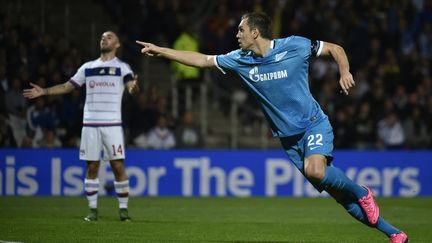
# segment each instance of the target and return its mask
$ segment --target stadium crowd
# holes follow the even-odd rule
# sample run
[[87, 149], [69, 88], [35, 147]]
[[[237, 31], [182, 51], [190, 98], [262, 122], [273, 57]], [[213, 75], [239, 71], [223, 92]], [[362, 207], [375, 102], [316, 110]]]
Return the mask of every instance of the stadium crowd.
[[[221, 54], [239, 48], [235, 37], [240, 16], [247, 11], [266, 11], [273, 19], [273, 33], [275, 38], [294, 34], [336, 43], [344, 47], [349, 57], [356, 87], [348, 97], [340, 94], [336, 66], [333, 60], [321, 59], [311, 60], [310, 83], [313, 95], [322, 106], [333, 124], [336, 148], [365, 149], [423, 149], [432, 147], [432, 1], [422, 0], [379, 1], [365, 0], [288, 1], [284, 0], [259, 1], [237, 0], [233, 1], [165, 0], [123, 1], [99, 0], [106, 10], [119, 25], [119, 30], [133, 42], [137, 39], [148, 40], [163, 45], [172, 46], [185, 29], [192, 30], [191, 36], [199, 43], [199, 51], [208, 54]], [[22, 90], [31, 82], [46, 87], [67, 81], [84, 61], [92, 59], [74, 43], [57, 33], [39, 34], [38, 25], [32, 25], [18, 16], [0, 11], [0, 147], [77, 147], [79, 143], [85, 90], [81, 89], [64, 96], [48, 96], [29, 101], [22, 96]], [[123, 114], [127, 143], [136, 147], [163, 149], [206, 146], [191, 113], [186, 112], [181, 119], [176, 120], [170, 116], [169, 97], [162, 94], [156, 85], [151, 85], [135, 97], [125, 96]], [[230, 82], [219, 82], [218, 73], [214, 72], [212, 77], [218, 89], [228, 91], [243, 87], [240, 81]], [[131, 63], [139, 63], [139, 48], [125, 46], [125, 60], [136, 58]], [[214, 96], [225, 110], [228, 102], [221, 97]]]

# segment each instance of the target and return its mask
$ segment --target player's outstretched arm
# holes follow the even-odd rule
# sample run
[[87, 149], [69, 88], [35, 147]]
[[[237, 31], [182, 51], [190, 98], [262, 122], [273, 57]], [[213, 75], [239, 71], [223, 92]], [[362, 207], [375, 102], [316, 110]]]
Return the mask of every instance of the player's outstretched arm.
[[215, 64], [213, 60], [214, 57], [197, 52], [189, 51], [176, 50], [170, 48], [160, 47], [151, 43], [144, 42], [140, 41], [135, 42], [141, 46], [142, 46], [141, 53], [148, 56], [158, 56], [166, 58], [186, 65], [200, 68], [209, 67], [215, 67]]
[[69, 82], [68, 82], [61, 84], [57, 85], [47, 88], [43, 88], [35, 84], [31, 83], [30, 82], [31, 89], [24, 89], [23, 92], [23, 96], [27, 98], [32, 99], [45, 95], [58, 95], [68, 93], [74, 89], [74, 86]]
[[349, 94], [348, 91], [351, 88], [355, 85], [355, 80], [354, 82], [353, 77], [349, 70], [349, 64], [347, 56], [343, 48], [339, 45], [327, 42], [324, 42], [323, 49], [322, 47], [321, 55], [331, 55], [337, 63], [339, 68], [340, 76], [340, 78], [339, 83], [341, 87], [343, 92], [347, 95]]

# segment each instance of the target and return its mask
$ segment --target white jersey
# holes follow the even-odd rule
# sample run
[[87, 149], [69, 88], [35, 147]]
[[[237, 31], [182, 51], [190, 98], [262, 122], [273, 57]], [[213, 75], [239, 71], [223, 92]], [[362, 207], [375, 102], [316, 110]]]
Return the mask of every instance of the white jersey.
[[83, 119], [83, 126], [118, 126], [122, 124], [121, 111], [121, 104], [124, 87], [124, 83], [132, 79], [133, 73], [128, 64], [123, 62], [117, 58], [104, 62], [100, 58], [84, 64], [80, 67], [75, 75], [71, 78], [70, 82], [76, 87], [80, 87], [84, 84], [86, 84], [86, 96]]

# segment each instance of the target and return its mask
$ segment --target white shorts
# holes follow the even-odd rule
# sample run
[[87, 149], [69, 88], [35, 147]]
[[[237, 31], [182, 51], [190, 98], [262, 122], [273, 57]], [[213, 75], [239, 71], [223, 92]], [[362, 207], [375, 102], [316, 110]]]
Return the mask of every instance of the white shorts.
[[103, 160], [116, 160], [125, 158], [125, 152], [123, 130], [122, 126], [91, 127], [87, 126], [83, 126], [82, 131], [81, 137], [80, 152], [79, 160], [94, 161], [99, 161], [101, 158], [101, 152], [103, 152]]

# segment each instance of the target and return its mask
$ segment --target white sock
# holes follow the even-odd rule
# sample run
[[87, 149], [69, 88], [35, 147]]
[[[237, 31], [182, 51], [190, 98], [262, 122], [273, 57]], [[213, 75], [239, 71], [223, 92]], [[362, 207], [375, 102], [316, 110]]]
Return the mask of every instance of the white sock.
[[129, 191], [129, 180], [125, 180], [120, 182], [114, 181], [114, 185], [117, 196], [119, 203], [119, 208], [126, 208], [128, 207]]
[[84, 182], [84, 186], [86, 194], [86, 196], [88, 200], [88, 204], [89, 208], [97, 208], [98, 191], [99, 187], [99, 180], [98, 178], [94, 179], [89, 179], [85, 178]]

